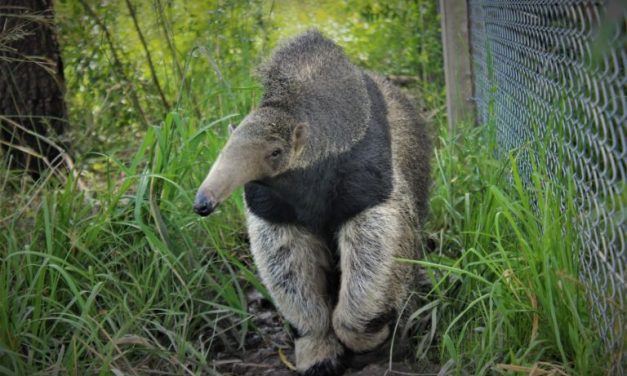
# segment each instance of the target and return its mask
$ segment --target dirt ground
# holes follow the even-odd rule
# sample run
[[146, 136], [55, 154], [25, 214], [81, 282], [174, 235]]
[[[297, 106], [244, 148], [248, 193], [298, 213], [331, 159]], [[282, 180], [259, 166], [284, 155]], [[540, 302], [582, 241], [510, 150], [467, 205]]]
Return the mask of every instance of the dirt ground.
[[[289, 331], [284, 328], [282, 320], [272, 305], [258, 291], [250, 291], [248, 295], [249, 312], [252, 316], [252, 323], [257, 329], [246, 338], [246, 351], [241, 354], [218, 354], [215, 364], [218, 371], [224, 375], [251, 376], [293, 376], [297, 374], [288, 368], [294, 363], [292, 339], [290, 338]], [[400, 360], [390, 363], [387, 351], [381, 351], [376, 353], [356, 357], [349, 363], [349, 369], [345, 372], [345, 376], [422, 375], [439, 375], [440, 367], [427, 361], [418, 363]]]

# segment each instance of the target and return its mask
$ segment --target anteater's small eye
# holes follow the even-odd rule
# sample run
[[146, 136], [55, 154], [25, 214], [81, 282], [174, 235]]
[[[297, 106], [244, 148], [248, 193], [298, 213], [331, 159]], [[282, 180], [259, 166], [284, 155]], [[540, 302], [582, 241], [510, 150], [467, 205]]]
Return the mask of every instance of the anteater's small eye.
[[271, 154], [272, 157], [276, 157], [280, 155], [282, 152], [282, 150], [278, 148], [274, 150]]

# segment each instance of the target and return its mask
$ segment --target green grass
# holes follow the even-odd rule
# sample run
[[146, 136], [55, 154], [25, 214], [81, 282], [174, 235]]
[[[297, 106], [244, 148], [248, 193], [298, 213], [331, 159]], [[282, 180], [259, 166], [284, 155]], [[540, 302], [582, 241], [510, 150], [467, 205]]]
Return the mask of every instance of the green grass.
[[57, 372], [79, 374], [87, 372], [108, 373], [116, 369], [129, 373], [162, 370], [177, 373], [211, 372], [211, 350], [240, 347], [248, 327], [243, 285], [259, 285], [248, 268], [242, 231], [241, 200], [233, 200], [225, 205], [219, 215], [207, 221], [201, 221], [191, 211], [193, 192], [207, 165], [200, 156], [210, 160], [225, 138], [221, 135], [229, 117], [206, 124], [181, 119], [176, 113], [170, 113], [162, 125], [149, 129], [137, 154], [127, 164], [110, 157], [110, 175], [123, 178], [109, 180], [105, 189], [94, 197], [84, 194], [71, 179], [64, 183], [45, 179], [24, 190], [18, 178], [5, 173], [2, 182], [3, 196], [12, 198], [12, 205], [1, 204], [0, 272], [0, 373], [34, 374], [36, 370], [44, 374]]
[[[206, 124], [171, 112], [160, 126], [149, 129], [139, 150], [128, 163], [109, 156], [109, 179], [104, 190], [91, 197], [78, 189], [75, 181], [58, 182], [51, 178], [31, 185], [5, 171], [0, 182], [12, 205], [1, 204], [0, 275], [0, 374], [101, 373], [149, 373], [158, 370], [176, 373], [196, 374], [213, 373], [212, 356], [216, 350], [240, 348], [249, 329], [244, 290], [248, 285], [263, 289], [252, 273], [243, 231], [241, 199], [237, 195], [208, 220], [201, 220], [190, 211], [194, 189], [225, 138], [226, 117]], [[482, 129], [464, 128], [455, 137], [442, 134], [436, 154], [429, 234], [439, 246], [423, 260], [408, 261], [421, 265], [432, 279], [431, 303], [415, 315], [432, 319], [434, 333], [417, 339], [422, 343], [417, 357], [435, 357], [451, 372], [459, 374], [506, 374], [508, 370], [539, 368], [575, 375], [603, 374], [604, 364], [600, 344], [587, 316], [583, 288], [577, 278], [576, 252], [579, 242], [574, 224], [577, 216], [567, 190], [545, 180], [539, 165], [530, 190], [525, 188], [516, 170], [516, 152], [507, 160], [497, 160]]]
[[[424, 316], [433, 314], [437, 334], [431, 344], [438, 352], [442, 363], [454, 374], [506, 374], [511, 370], [529, 374], [534, 367], [559, 374], [586, 375], [605, 374], [608, 359], [604, 357], [602, 345], [589, 317], [584, 288], [578, 279], [578, 254], [581, 244], [576, 225], [579, 215], [572, 201], [574, 187], [550, 180], [544, 166], [536, 165], [529, 184], [525, 184], [517, 168], [522, 149], [513, 152], [497, 160], [489, 131], [493, 125], [488, 124], [479, 129], [461, 129], [457, 136], [442, 135], [435, 159], [435, 185], [431, 201], [432, 215], [429, 231], [440, 247], [422, 261], [413, 261], [429, 271], [434, 287], [430, 294], [434, 301], [432, 309], [424, 312]], [[535, 151], [538, 145], [527, 145]], [[417, 356], [426, 356], [425, 350]]]

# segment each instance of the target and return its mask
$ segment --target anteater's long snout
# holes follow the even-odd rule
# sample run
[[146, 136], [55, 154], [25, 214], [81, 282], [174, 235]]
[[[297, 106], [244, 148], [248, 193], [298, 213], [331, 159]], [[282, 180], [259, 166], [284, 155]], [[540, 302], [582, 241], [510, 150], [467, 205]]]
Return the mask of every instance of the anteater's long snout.
[[211, 197], [201, 190], [196, 195], [195, 201], [193, 207], [194, 212], [199, 215], [204, 217], [210, 215], [214, 211], [217, 206], [216, 200]]
[[205, 179], [199, 188], [196, 195], [193, 206], [194, 212], [201, 216], [208, 216], [239, 187], [251, 181], [261, 177], [260, 161], [263, 160], [263, 149], [255, 144], [238, 140], [237, 135], [234, 133], [214, 163]]

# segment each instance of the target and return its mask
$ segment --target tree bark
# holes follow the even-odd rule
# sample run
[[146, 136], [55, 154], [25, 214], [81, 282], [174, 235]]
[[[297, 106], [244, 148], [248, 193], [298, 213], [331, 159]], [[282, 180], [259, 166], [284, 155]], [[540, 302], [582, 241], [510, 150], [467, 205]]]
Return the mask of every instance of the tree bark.
[[37, 176], [47, 168], [61, 164], [64, 152], [60, 138], [67, 127], [67, 113], [64, 97], [65, 87], [62, 61], [55, 29], [52, 0], [0, 0], [0, 141], [10, 168], [22, 168]]

